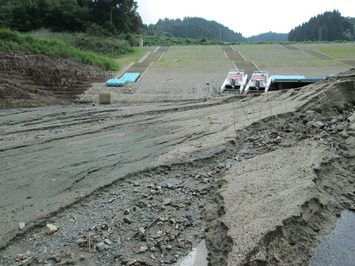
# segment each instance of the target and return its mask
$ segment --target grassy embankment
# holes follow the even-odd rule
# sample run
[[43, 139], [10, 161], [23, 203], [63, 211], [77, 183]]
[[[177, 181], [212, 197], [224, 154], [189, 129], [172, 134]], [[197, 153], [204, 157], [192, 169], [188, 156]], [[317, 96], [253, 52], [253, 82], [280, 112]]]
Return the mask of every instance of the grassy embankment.
[[[262, 70], [270, 72], [271, 74], [288, 75], [305, 75], [306, 77], [317, 78], [322, 78], [326, 76], [339, 73], [347, 70], [351, 67], [336, 60], [331, 59], [327, 60], [318, 58], [310, 55], [302, 51], [289, 50], [276, 43], [272, 44], [268, 44], [258, 45], [254, 44], [233, 46], [235, 50], [240, 51], [246, 59], [248, 61], [252, 61]], [[323, 52], [331, 56], [335, 56], [340, 59], [349, 59], [352, 51], [351, 46], [354, 43], [337, 43], [318, 43], [306, 44], [298, 43], [293, 45], [305, 50], [311, 49]], [[335, 54], [337, 51], [337, 57]]]
[[312, 49], [326, 54], [335, 58], [340, 59], [355, 60], [355, 42], [347, 42], [341, 43], [331, 42], [327, 42], [325, 43], [320, 43], [302, 44], [298, 44], [299, 47], [303, 49]]
[[155, 63], [154, 67], [161, 68], [170, 68], [187, 70], [188, 69], [190, 73], [185, 75], [193, 74], [196, 68], [205, 69], [206, 74], [210, 71], [214, 71], [215, 69], [226, 68], [226, 72], [229, 68], [233, 68], [232, 64], [227, 58], [222, 51], [219, 46], [215, 45], [202, 46], [200, 45], [191, 45], [189, 46], [174, 46], [174, 48], [169, 50], [160, 61]]
[[88, 35], [82, 34], [55, 33], [45, 32], [36, 32], [32, 34], [24, 34], [6, 29], [0, 29], [0, 50], [5, 50], [22, 51], [36, 54], [53, 55], [57, 55], [77, 61], [86, 64], [98, 66], [106, 70], [119, 70], [119, 65], [115, 59], [130, 54], [135, 54], [140, 57], [145, 52], [131, 47], [130, 47], [126, 41], [121, 41], [113, 39], [93, 37]]
[[156, 35], [137, 35], [136, 38], [142, 38], [144, 42], [144, 45], [153, 46], [177, 46], [198, 45], [217, 45], [224, 44], [224, 42], [220, 41], [213, 40], [209, 40], [205, 38], [199, 39], [186, 38], [176, 37], [158, 36]]

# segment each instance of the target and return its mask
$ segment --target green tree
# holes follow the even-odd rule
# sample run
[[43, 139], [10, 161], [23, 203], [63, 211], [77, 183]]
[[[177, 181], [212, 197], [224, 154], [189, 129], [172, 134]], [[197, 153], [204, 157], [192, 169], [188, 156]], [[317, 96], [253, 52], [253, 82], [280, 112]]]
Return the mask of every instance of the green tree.
[[347, 18], [342, 17], [340, 12], [336, 10], [331, 12], [326, 12], [311, 18], [308, 22], [296, 27], [290, 31], [288, 38], [289, 41], [324, 41], [347, 40], [355, 40], [354, 28]]
[[146, 27], [146, 31], [151, 32], [167, 32], [175, 37], [188, 38], [199, 39], [206, 38], [210, 40], [219, 40], [228, 42], [232, 42], [245, 41], [245, 38], [239, 32], [235, 32], [224, 26], [214, 21], [209, 21], [202, 18], [192, 17], [186, 17], [182, 20], [178, 19], [161, 19], [154, 25], [150, 25]]
[[46, 24], [54, 31], [66, 31], [79, 32], [85, 30], [85, 21], [88, 17], [86, 13], [88, 10], [82, 8], [78, 5], [76, 0], [47, 0], [48, 7], [47, 13], [45, 19]]
[[116, 32], [121, 33], [137, 33], [143, 24], [140, 16], [138, 15], [137, 10], [138, 7], [136, 2], [132, 0], [96, 0], [91, 3], [90, 13], [94, 22], [107, 28], [108, 25], [112, 25]]
[[44, 27], [57, 31], [85, 31], [88, 26], [92, 28], [92, 24], [96, 24], [107, 32], [116, 33], [138, 33], [142, 25], [142, 21], [137, 11], [137, 3], [132, 0], [0, 0], [0, 25], [10, 27], [22, 31], [28, 31]]

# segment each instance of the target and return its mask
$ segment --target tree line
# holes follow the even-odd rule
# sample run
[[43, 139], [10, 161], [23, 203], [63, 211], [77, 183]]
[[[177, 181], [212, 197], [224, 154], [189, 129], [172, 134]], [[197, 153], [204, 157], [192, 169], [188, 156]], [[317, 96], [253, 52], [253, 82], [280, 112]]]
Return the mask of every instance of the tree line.
[[293, 29], [287, 34], [276, 33], [270, 32], [261, 34], [247, 38], [243, 37], [241, 33], [235, 32], [229, 29], [229, 28], [214, 21], [209, 21], [202, 18], [194, 17], [186, 17], [183, 19], [160, 19], [156, 24], [144, 25], [144, 33], [148, 35], [155, 35], [167, 37], [171, 37], [199, 39], [205, 38], [209, 40], [213, 40], [225, 42], [266, 42], [301, 41], [335, 41], [340, 40], [351, 41], [355, 40], [354, 25], [354, 18], [348, 18], [342, 17], [339, 11], [335, 10], [331, 12], [329, 11], [323, 14], [313, 17], [307, 22]]
[[[285, 41], [287, 34], [266, 33], [248, 38], [243, 37], [241, 33], [236, 32], [217, 22], [195, 17], [186, 17], [182, 19], [160, 19], [156, 24], [144, 25], [140, 16], [137, 12], [137, 2], [133, 0], [0, 0], [0, 26], [24, 32], [45, 28], [58, 32], [84, 32], [101, 35], [132, 33], [139, 33], [143, 30], [145, 35], [195, 39], [228, 42], [238, 42]], [[288, 41], [329, 41], [344, 40], [351, 41], [355, 40], [354, 25], [354, 18], [343, 18], [338, 10], [334, 10], [311, 18], [309, 21], [292, 29], [288, 34]]]
[[296, 27], [289, 32], [288, 39], [290, 41], [333, 41], [342, 40], [351, 41], [355, 40], [354, 27], [351, 19], [343, 17], [339, 11], [335, 10], [329, 13], [329, 11], [311, 18], [308, 22], [302, 24]]
[[287, 41], [288, 37], [288, 33], [282, 33], [266, 32], [268, 33], [264, 33], [257, 35], [252, 36], [247, 38], [247, 41], [250, 42], [283, 42]]
[[90, 31], [100, 32], [110, 34], [116, 33], [120, 34], [125, 33], [138, 33], [143, 24], [142, 20], [137, 11], [137, 3], [133, 0], [0, 0], [0, 27], [5, 27], [17, 30], [22, 32], [26, 32], [45, 27], [53, 31], [83, 32]]
[[194, 17], [185, 17], [183, 20], [179, 19], [161, 19], [155, 24], [147, 25], [144, 29], [144, 33], [150, 35], [158, 35], [184, 38], [201, 39], [206, 38], [204, 39], [212, 40], [228, 42], [241, 42], [246, 40], [241, 33], [235, 32], [231, 30], [227, 27], [214, 21], [209, 21], [202, 18]]

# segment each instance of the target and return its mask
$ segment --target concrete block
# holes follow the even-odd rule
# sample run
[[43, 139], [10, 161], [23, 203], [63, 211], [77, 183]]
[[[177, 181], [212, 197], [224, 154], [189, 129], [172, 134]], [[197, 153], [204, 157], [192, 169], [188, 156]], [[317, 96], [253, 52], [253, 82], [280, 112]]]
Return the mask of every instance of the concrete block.
[[104, 94], [99, 94], [99, 104], [110, 104], [112, 103], [111, 94], [109, 93], [102, 93]]

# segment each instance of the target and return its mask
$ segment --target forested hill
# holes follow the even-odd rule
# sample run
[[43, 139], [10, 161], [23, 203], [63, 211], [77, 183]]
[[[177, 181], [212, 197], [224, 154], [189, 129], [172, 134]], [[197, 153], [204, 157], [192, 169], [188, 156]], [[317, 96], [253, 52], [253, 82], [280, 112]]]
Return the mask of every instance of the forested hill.
[[248, 38], [247, 39], [248, 42], [282, 42], [287, 41], [288, 37], [288, 34], [286, 33], [282, 33], [266, 32], [268, 33], [264, 33], [254, 36], [252, 36]]
[[179, 19], [161, 19], [154, 25], [152, 24], [146, 27], [147, 34], [155, 35], [161, 33], [167, 33], [175, 37], [189, 38], [198, 39], [205, 38], [211, 40], [218, 40], [226, 42], [241, 42], [246, 40], [241, 33], [235, 32], [225, 26], [214, 21], [209, 21], [205, 19], [201, 18], [193, 17], [185, 17], [183, 20]]
[[326, 12], [311, 18], [308, 22], [302, 24], [293, 29], [289, 32], [288, 39], [290, 41], [329, 41], [342, 40], [351, 41], [355, 40], [354, 26], [352, 22], [354, 21], [353, 18], [347, 18], [343, 17], [339, 11], [335, 10], [332, 12]]
[[143, 24], [141, 18], [137, 12], [137, 3], [133, 0], [73, 0], [0, 0], [0, 27], [6, 27], [23, 32], [27, 32], [41, 28], [47, 28], [53, 31], [81, 32], [89, 30], [101, 31], [104, 33], [135, 33], [139, 31]]

